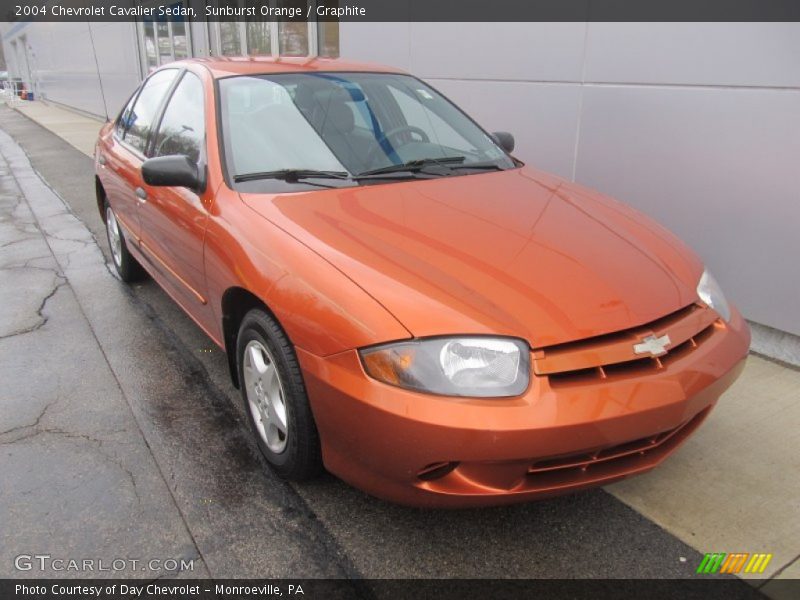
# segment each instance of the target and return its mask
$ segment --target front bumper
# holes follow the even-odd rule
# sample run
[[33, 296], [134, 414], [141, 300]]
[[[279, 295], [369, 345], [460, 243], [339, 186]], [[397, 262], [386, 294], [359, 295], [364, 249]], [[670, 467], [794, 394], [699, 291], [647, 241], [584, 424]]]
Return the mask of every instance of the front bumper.
[[729, 324], [717, 322], [708, 341], [658, 371], [571, 385], [552, 385], [547, 377], [532, 377], [531, 387], [521, 397], [502, 399], [446, 398], [407, 391], [375, 381], [365, 374], [355, 350], [323, 358], [297, 349], [322, 444], [323, 458], [327, 469], [349, 483], [376, 496], [407, 505], [453, 507], [503, 504], [556, 495], [609, 483], [654, 468], [678, 447], [698, 426], [742, 370], [749, 347], [749, 329], [739, 313], [735, 311]]

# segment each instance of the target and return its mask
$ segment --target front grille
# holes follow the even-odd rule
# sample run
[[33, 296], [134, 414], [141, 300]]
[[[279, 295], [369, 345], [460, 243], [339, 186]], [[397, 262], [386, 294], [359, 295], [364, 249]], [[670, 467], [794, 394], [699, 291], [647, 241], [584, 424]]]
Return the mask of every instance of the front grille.
[[528, 486], [539, 487], [547, 487], [560, 484], [564, 482], [613, 476], [629, 469], [634, 469], [645, 463], [657, 462], [671, 452], [697, 428], [707, 415], [710, 409], [705, 409], [689, 420], [675, 428], [650, 436], [614, 446], [583, 453], [538, 460], [529, 467], [527, 475]]
[[[540, 376], [547, 376], [552, 387], [585, 383], [594, 383], [600, 380], [634, 377], [662, 369], [697, 349], [713, 335], [718, 318], [714, 311], [704, 306], [693, 304], [642, 326], [591, 338], [537, 349], [533, 353], [533, 372]], [[634, 350], [634, 346], [650, 335], [659, 338], [668, 334], [671, 343], [665, 348], [666, 353], [658, 356], [637, 354]]]

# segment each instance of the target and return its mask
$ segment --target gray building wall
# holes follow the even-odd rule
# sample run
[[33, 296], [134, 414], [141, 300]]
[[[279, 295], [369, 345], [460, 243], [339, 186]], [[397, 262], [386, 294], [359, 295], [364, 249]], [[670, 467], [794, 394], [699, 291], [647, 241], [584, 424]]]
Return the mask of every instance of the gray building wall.
[[800, 24], [648, 23], [341, 23], [341, 56], [391, 64], [408, 70], [430, 82], [469, 112], [488, 130], [508, 130], [516, 135], [518, 157], [531, 164], [605, 192], [656, 218], [695, 248], [748, 319], [800, 335], [800, 118]]
[[[140, 56], [139, 35], [136, 22], [66, 22], [60, 23], [44, 22], [40, 23], [0, 23], [0, 32], [10, 74], [29, 83], [38, 98], [64, 105], [101, 118], [118, 114], [124, 103], [142, 79], [146, 71]], [[206, 23], [198, 22], [189, 25], [191, 53], [196, 56], [207, 56], [209, 44], [208, 27]]]
[[[75, 22], [66, 23], [2, 24], [3, 44], [8, 60], [10, 74], [25, 79], [29, 79], [37, 96], [100, 117], [116, 113], [141, 79], [137, 45], [136, 28], [135, 23], [97, 23]], [[27, 57], [28, 69], [23, 65]]]

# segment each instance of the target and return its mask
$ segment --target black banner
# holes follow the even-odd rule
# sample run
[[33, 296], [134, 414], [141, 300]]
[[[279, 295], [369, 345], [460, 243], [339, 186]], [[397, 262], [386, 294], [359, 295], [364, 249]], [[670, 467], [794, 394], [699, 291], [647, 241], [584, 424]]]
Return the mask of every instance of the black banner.
[[800, 1], [796, 0], [309, 0], [23, 0], [0, 0], [0, 19], [7, 21], [124, 21], [145, 20], [168, 21], [352, 21], [375, 22], [399, 21], [456, 22], [558, 22], [581, 21], [613, 22], [668, 21], [672, 22], [717, 21], [738, 22], [755, 21], [800, 21]]
[[[132, 600], [220, 600], [275, 599], [332, 600], [353, 598], [399, 600], [423, 599], [450, 600], [468, 598], [500, 600], [535, 599], [581, 599], [600, 600], [624, 598], [646, 598], [650, 600], [716, 600], [756, 599], [764, 597], [755, 587], [735, 577], [715, 576], [706, 578], [679, 580], [608, 580], [601, 579], [557, 580], [321, 580], [304, 579], [240, 580], [159, 579], [154, 581], [123, 579], [76, 579], [0, 580], [0, 598], [7, 600], [35, 599], [42, 600]], [[797, 597], [800, 592], [800, 580], [770, 581], [770, 597]]]

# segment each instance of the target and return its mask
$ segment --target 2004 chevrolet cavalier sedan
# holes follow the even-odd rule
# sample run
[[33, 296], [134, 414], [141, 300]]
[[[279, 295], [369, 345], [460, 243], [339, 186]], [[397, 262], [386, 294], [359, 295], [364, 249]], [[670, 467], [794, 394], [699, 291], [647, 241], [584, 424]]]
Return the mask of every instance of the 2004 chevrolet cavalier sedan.
[[255, 440], [272, 468], [285, 478], [304, 479], [326, 469], [376, 496], [414, 506], [467, 506], [522, 501], [608, 483], [655, 467], [694, 431], [742, 369], [749, 344], [748, 327], [695, 255], [673, 235], [637, 212], [609, 198], [524, 165], [510, 154], [514, 143], [510, 133], [488, 134], [430, 85], [397, 70], [333, 60], [197, 59], [167, 65], [147, 77], [115, 121], [104, 126], [96, 146], [97, 204], [106, 223], [114, 264], [124, 282], [148, 272], [227, 354], [232, 381], [240, 389]]

